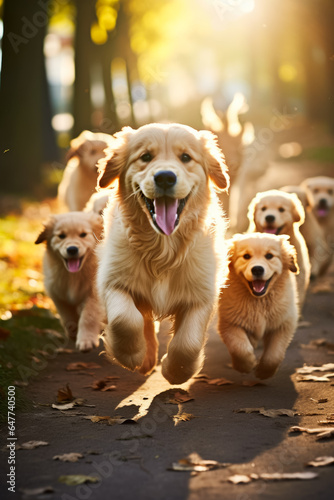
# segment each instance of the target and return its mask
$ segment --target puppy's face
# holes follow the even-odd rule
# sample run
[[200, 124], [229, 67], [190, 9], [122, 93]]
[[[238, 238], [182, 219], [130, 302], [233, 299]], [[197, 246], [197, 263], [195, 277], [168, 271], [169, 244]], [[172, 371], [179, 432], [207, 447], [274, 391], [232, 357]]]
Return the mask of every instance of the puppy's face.
[[38, 244], [46, 240], [48, 248], [63, 262], [66, 269], [71, 273], [75, 273], [81, 270], [88, 256], [94, 249], [102, 229], [102, 220], [100, 216], [94, 213], [70, 212], [70, 213], [55, 215], [49, 220], [44, 229], [38, 237], [35, 243]]
[[236, 273], [247, 288], [250, 293], [255, 297], [262, 297], [266, 295], [282, 272], [287, 269], [293, 272], [298, 272], [296, 260], [296, 252], [293, 246], [288, 243], [286, 236], [265, 235], [262, 233], [254, 233], [249, 235], [235, 235], [231, 241], [231, 262], [230, 266], [233, 266]]
[[136, 131], [127, 128], [117, 135], [119, 145], [111, 153], [111, 158], [106, 162], [99, 162], [100, 170], [99, 187], [106, 187], [116, 176], [120, 176], [120, 186], [124, 200], [133, 196], [141, 210], [144, 211], [152, 227], [160, 234], [171, 235], [186, 217], [186, 212], [205, 203], [209, 176], [219, 189], [225, 190], [228, 186], [228, 177], [222, 154], [217, 146], [213, 135], [207, 132], [198, 132], [192, 128], [180, 125], [169, 125], [153, 124], [142, 127]]
[[316, 177], [308, 179], [303, 183], [306, 189], [310, 205], [318, 218], [326, 218], [334, 206], [334, 179], [327, 177]]
[[97, 161], [105, 156], [104, 150], [106, 149], [111, 140], [111, 135], [110, 137], [105, 134], [95, 133], [88, 131], [83, 131], [79, 136], [71, 141], [71, 147], [67, 156], [67, 160], [74, 157], [79, 158], [80, 166], [89, 170], [97, 173]]
[[304, 221], [304, 209], [297, 195], [274, 190], [263, 193], [258, 193], [250, 205], [248, 215], [250, 221], [254, 220], [255, 226], [257, 231], [278, 235], [283, 234], [290, 231], [294, 223]]

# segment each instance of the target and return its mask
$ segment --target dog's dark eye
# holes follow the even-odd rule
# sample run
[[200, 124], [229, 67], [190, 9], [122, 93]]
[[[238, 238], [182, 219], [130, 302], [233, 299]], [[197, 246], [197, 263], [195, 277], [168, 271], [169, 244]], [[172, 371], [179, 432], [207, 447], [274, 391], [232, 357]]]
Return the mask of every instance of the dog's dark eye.
[[269, 260], [273, 258], [274, 257], [273, 254], [269, 253], [268, 252], [265, 256], [266, 259]]
[[333, 190], [332, 189], [328, 189], [328, 193], [329, 195], [333, 195]]
[[285, 213], [285, 208], [281, 207], [279, 207], [279, 212], [283, 213], [284, 211]]
[[183, 163], [187, 163], [191, 161], [192, 159], [189, 154], [185, 153], [183, 153], [180, 158], [180, 159]]
[[243, 255], [243, 257], [246, 261], [247, 260], [251, 259], [251, 255], [247, 253]]
[[87, 233], [86, 232], [82, 232], [82, 234], [81, 232], [79, 236], [82, 238], [86, 237], [87, 235]]
[[66, 238], [66, 234], [65, 233], [61, 233], [57, 236], [61, 239], [65, 239]]
[[263, 211], [266, 211], [267, 209], [267, 207], [265, 206], [264, 207], [263, 206], [261, 210]]
[[153, 158], [151, 154], [149, 153], [144, 153], [140, 158], [140, 160], [146, 163], [149, 163], [152, 159]]

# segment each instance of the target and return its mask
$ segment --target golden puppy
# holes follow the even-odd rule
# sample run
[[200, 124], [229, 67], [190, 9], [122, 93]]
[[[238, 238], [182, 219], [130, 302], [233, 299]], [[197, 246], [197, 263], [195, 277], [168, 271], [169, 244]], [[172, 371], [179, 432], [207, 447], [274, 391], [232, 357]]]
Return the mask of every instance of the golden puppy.
[[48, 294], [54, 302], [66, 333], [72, 338], [76, 338], [76, 346], [81, 351], [88, 351], [99, 344], [99, 336], [101, 329], [101, 320], [103, 313], [96, 292], [95, 277], [97, 265], [97, 258], [95, 254], [96, 243], [102, 232], [102, 218], [94, 213], [71, 212], [64, 214], [59, 214], [51, 217], [38, 237], [35, 243], [39, 244], [46, 241], [46, 250], [43, 261], [44, 279], [45, 287]]
[[330, 265], [332, 258], [332, 253], [325, 239], [323, 231], [310, 206], [305, 189], [301, 186], [289, 186], [291, 185], [280, 188], [283, 191], [296, 194], [303, 205], [305, 213], [305, 218], [304, 222], [300, 227], [300, 231], [304, 238], [308, 249], [311, 267], [311, 277], [315, 278], [324, 274]]
[[79, 136], [71, 141], [71, 147], [67, 156], [67, 164], [65, 168], [62, 180], [59, 185], [58, 190], [58, 198], [60, 205], [65, 204], [70, 211], [78, 211], [83, 209], [91, 196], [95, 191], [98, 173], [97, 170], [97, 161], [105, 155], [104, 151], [108, 145], [112, 142], [112, 137], [102, 133], [95, 133], [85, 130]]
[[299, 299], [300, 310], [301, 312], [310, 278], [310, 262], [307, 247], [304, 239], [298, 227], [304, 222], [305, 215], [303, 206], [296, 194], [287, 193], [277, 190], [271, 190], [257, 194], [251, 202], [248, 211], [248, 217], [250, 224], [248, 232], [261, 232], [275, 234], [285, 234], [290, 236], [290, 243], [296, 248], [297, 254], [297, 260], [300, 272], [297, 278], [297, 284]]
[[206, 330], [218, 292], [217, 276], [222, 281], [221, 271], [227, 268], [221, 265], [220, 260], [225, 261], [224, 244], [225, 223], [215, 194], [210, 187], [210, 183], [220, 190], [228, 188], [228, 177], [221, 150], [217, 146], [214, 135], [206, 131], [199, 132], [189, 127], [176, 124], [150, 124], [135, 130], [127, 127], [115, 136], [116, 140], [106, 159], [100, 161], [99, 186], [105, 188], [118, 177], [117, 195], [105, 211], [105, 239], [99, 250], [98, 288], [101, 299], [106, 308], [108, 321], [105, 339], [107, 352], [126, 368], [133, 370], [138, 368], [143, 373], [149, 373], [157, 363], [157, 343], [152, 320], [170, 316], [173, 321], [173, 336], [162, 362], [162, 374], [172, 384], [183, 383], [202, 367]]
[[306, 179], [302, 182], [301, 186], [306, 190], [309, 202], [313, 212], [319, 223], [324, 233], [324, 236], [328, 244], [333, 251], [334, 247], [334, 178], [324, 176], [315, 177]]
[[[295, 248], [288, 242], [288, 237], [284, 235], [280, 236], [258, 233], [233, 236], [230, 243], [230, 253], [231, 259], [227, 284], [227, 288], [222, 290], [219, 303], [219, 321], [218, 326], [219, 332], [231, 355], [234, 368], [241, 372], [249, 372], [255, 368], [255, 375], [262, 379], [273, 376], [284, 357], [287, 348], [297, 327], [298, 313], [296, 283], [294, 273], [298, 273]], [[258, 364], [254, 352], [254, 348], [259, 340], [263, 340], [264, 349]]]

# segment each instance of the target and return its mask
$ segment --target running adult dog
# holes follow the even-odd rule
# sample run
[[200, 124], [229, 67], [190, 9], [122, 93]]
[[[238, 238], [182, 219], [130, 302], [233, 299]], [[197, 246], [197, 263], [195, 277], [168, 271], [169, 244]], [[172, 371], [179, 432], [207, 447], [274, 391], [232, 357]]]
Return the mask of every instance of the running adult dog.
[[297, 285], [299, 298], [300, 312], [301, 312], [309, 282], [311, 269], [308, 251], [304, 238], [300, 232], [299, 227], [304, 221], [305, 215], [303, 206], [296, 194], [286, 193], [279, 190], [271, 190], [257, 194], [250, 203], [248, 211], [248, 217], [250, 224], [248, 232], [259, 232], [275, 234], [284, 234], [290, 236], [290, 243], [296, 248], [297, 254], [297, 260], [300, 272], [297, 278]]
[[172, 384], [184, 383], [202, 367], [206, 331], [227, 265], [224, 250], [225, 222], [212, 186], [223, 191], [227, 189], [229, 181], [223, 155], [212, 133], [177, 124], [150, 124], [135, 130], [128, 127], [115, 135], [115, 142], [106, 158], [99, 162], [99, 187], [105, 188], [118, 178], [117, 195], [104, 212], [105, 222], [105, 239], [99, 248], [98, 291], [107, 311], [108, 325], [105, 334], [105, 343], [108, 354], [126, 368], [146, 374], [152, 371], [157, 362], [157, 343], [152, 320], [170, 317], [173, 321], [173, 336], [162, 362], [162, 374]]
[[43, 261], [44, 279], [46, 291], [53, 301], [61, 318], [63, 326], [68, 336], [76, 340], [76, 346], [82, 352], [88, 351], [99, 344], [99, 335], [102, 329], [102, 323], [104, 316], [96, 291], [95, 278], [97, 266], [97, 258], [95, 254], [96, 238], [100, 237], [102, 230], [102, 217], [95, 213], [72, 212], [64, 214], [58, 214], [51, 217], [38, 237], [35, 243], [39, 244], [46, 241], [46, 250]]
[[[237, 234], [230, 240], [230, 257], [229, 272], [226, 289], [223, 289], [220, 296], [218, 329], [223, 340], [227, 347], [232, 358], [233, 367], [240, 372], [249, 372], [255, 369], [255, 375], [259, 378], [264, 379], [273, 376], [283, 359], [287, 348], [293, 336], [297, 326], [298, 312], [296, 282], [294, 274], [298, 272], [295, 249], [288, 241], [288, 236], [275, 236], [270, 234], [254, 233], [241, 235]], [[260, 340], [263, 340], [264, 350], [258, 363], [255, 356], [254, 348]]]

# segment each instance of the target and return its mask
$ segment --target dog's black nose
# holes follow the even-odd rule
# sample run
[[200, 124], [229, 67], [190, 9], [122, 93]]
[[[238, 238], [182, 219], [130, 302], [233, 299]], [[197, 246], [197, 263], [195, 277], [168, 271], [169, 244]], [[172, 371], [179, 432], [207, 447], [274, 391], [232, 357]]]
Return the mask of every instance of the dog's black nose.
[[274, 222], [275, 220], [275, 216], [273, 215], [267, 215], [265, 218], [266, 222], [269, 223], [269, 224]]
[[252, 271], [253, 276], [256, 277], [261, 277], [264, 273], [264, 268], [261, 266], [254, 266], [251, 271]]
[[71, 246], [67, 248], [67, 253], [68, 255], [73, 257], [77, 255], [78, 254], [78, 250], [79, 250], [77, 246]]
[[323, 199], [320, 199], [318, 204], [319, 208], [327, 208], [327, 200], [325, 198], [321, 198]]
[[160, 171], [154, 175], [154, 180], [157, 186], [162, 189], [166, 190], [172, 187], [176, 184], [177, 180], [176, 174], [171, 171]]

